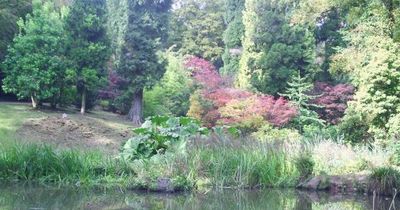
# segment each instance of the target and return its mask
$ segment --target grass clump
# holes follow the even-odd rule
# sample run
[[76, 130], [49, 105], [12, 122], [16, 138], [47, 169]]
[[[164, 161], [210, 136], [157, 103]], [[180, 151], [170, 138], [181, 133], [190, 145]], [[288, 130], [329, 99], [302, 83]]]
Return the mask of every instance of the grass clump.
[[287, 153], [271, 144], [256, 142], [258, 143], [249, 143], [243, 146], [235, 146], [235, 144], [220, 146], [222, 145], [212, 146], [199, 146], [193, 149], [189, 161], [190, 170], [196, 180], [208, 180], [209, 184], [215, 187], [220, 188], [228, 187], [241, 188], [267, 187], [274, 186], [294, 186], [298, 177], [298, 172]]
[[104, 158], [102, 155], [94, 153], [82, 153], [75, 151], [56, 151], [51, 147], [47, 146], [29, 145], [18, 145], [16, 144], [12, 146], [2, 147], [0, 151], [0, 179], [11, 181], [33, 181], [43, 183], [86, 184], [94, 184], [103, 182], [107, 179], [107, 182], [115, 181], [131, 173], [128, 166], [120, 161], [113, 160], [109, 158]]
[[307, 152], [303, 152], [305, 153], [301, 153], [294, 159], [294, 163], [296, 167], [299, 172], [300, 176], [300, 180], [304, 180], [310, 177], [313, 173], [314, 168], [315, 164], [314, 160], [312, 158], [311, 154]]
[[395, 193], [395, 191], [399, 189], [400, 185], [400, 172], [396, 169], [392, 167], [388, 166], [384, 167], [380, 167], [373, 170], [369, 178], [370, 178], [370, 186], [369, 188], [371, 192], [375, 191], [376, 193], [384, 195], [391, 195]]

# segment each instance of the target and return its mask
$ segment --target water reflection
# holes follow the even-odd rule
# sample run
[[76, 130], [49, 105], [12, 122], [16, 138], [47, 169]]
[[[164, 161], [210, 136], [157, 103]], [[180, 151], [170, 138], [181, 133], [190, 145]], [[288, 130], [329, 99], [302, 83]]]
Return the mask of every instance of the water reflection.
[[[0, 209], [77, 209], [120, 209], [155, 210], [164, 209], [173, 210], [186, 209], [217, 210], [221, 209], [234, 210], [256, 210], [260, 209], [283, 210], [368, 210], [373, 209], [373, 199], [367, 196], [343, 195], [332, 196], [324, 193], [309, 193], [290, 190], [235, 191], [233, 190], [213, 191], [203, 194], [195, 194], [189, 193], [169, 195], [161, 194], [154, 194], [142, 192], [123, 192], [117, 189], [113, 190], [95, 190], [68, 188], [42, 187], [30, 185], [18, 186], [11, 186], [0, 186]], [[392, 199], [378, 198], [375, 201], [375, 210], [388, 210]]]

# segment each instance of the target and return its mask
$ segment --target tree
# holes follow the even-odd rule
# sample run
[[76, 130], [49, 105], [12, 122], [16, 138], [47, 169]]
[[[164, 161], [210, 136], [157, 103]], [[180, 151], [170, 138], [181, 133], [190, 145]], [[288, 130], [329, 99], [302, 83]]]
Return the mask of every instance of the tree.
[[64, 81], [65, 69], [63, 56], [64, 44], [64, 35], [62, 15], [59, 11], [55, 11], [51, 3], [39, 0], [33, 1], [33, 14], [27, 16], [25, 21], [21, 19], [18, 23], [20, 33], [15, 37], [12, 45], [9, 49], [3, 67], [5, 76], [3, 88], [6, 92], [15, 94], [20, 98], [31, 98], [33, 107], [36, 108], [39, 102], [51, 98], [53, 107]]
[[[0, 23], [1, 27], [0, 34], [0, 63], [3, 62], [6, 55], [8, 46], [12, 43], [14, 37], [18, 32], [18, 28], [17, 21], [21, 18], [25, 18], [26, 14], [30, 13], [32, 11], [32, 7], [31, 0], [21, 0], [17, 1], [13, 0], [6, 0], [0, 2]], [[2, 82], [4, 75], [0, 67], [0, 86], [2, 86]], [[0, 87], [0, 96], [4, 93]]]
[[219, 75], [215, 67], [209, 62], [203, 59], [195, 57], [191, 57], [186, 61], [185, 66], [192, 72], [192, 76], [197, 87], [197, 91], [191, 96], [191, 107], [187, 115], [201, 120], [206, 125], [210, 127], [220, 124], [236, 126], [243, 131], [253, 131], [267, 122], [274, 126], [281, 127], [285, 125], [293, 119], [297, 114], [297, 110], [286, 100], [282, 98], [276, 99], [272, 96], [257, 94], [244, 90], [229, 87], [224, 78]]
[[169, 46], [175, 45], [180, 52], [185, 55], [192, 55], [212, 61], [218, 68], [222, 66], [222, 55], [224, 51], [223, 33], [225, 29], [224, 14], [224, 2], [221, 0], [204, 0], [200, 1], [196, 0], [182, 0], [176, 2], [174, 9], [172, 10], [169, 39]]
[[318, 82], [314, 84], [313, 95], [317, 95], [320, 96], [316, 98], [311, 102], [322, 107], [317, 109], [317, 112], [321, 118], [331, 124], [338, 124], [343, 116], [348, 106], [347, 103], [353, 99], [354, 92], [355, 90], [353, 86], [348, 84], [343, 84], [331, 85], [327, 83], [322, 82]]
[[308, 28], [301, 25], [294, 25], [289, 23], [290, 11], [293, 10], [294, 1], [277, 1], [247, 0], [245, 6], [245, 10], [243, 14], [243, 20], [245, 28], [245, 33], [243, 43], [244, 51], [240, 61], [240, 68], [236, 83], [238, 87], [245, 88], [254, 88], [259, 91], [268, 94], [277, 95], [277, 93], [284, 91], [288, 80], [299, 71], [303, 77], [307, 75], [312, 78], [318, 70], [314, 65], [315, 53], [315, 41], [312, 33]]
[[234, 75], [238, 72], [239, 66], [240, 57], [242, 49], [242, 38], [244, 34], [244, 27], [243, 22], [242, 13], [244, 9], [244, 5], [245, 1], [243, 0], [226, 0], [226, 11], [224, 16], [227, 27], [224, 33], [224, 37], [225, 51], [222, 57], [224, 64], [222, 73], [226, 75], [230, 74]]
[[325, 121], [319, 118], [319, 116], [313, 109], [317, 108], [321, 108], [321, 107], [311, 102], [319, 96], [309, 94], [313, 88], [312, 83], [307, 82], [307, 77], [301, 77], [299, 73], [296, 75], [292, 76], [291, 81], [288, 82], [288, 87], [285, 93], [280, 95], [287, 98], [299, 111], [299, 115], [295, 118], [293, 123], [299, 131], [303, 131], [304, 126], [309, 125], [324, 126]]
[[70, 77], [74, 78], [78, 92], [80, 95], [80, 100], [81, 114], [85, 113], [88, 100], [88, 96], [95, 94], [97, 90], [104, 80], [107, 73], [105, 69], [105, 65], [109, 57], [109, 40], [106, 31], [106, 0], [75, 0], [72, 6], [66, 21], [66, 28], [69, 38], [69, 47], [68, 56], [71, 63], [71, 71], [69, 71]]
[[8, 0], [0, 2], [0, 25], [2, 26], [2, 30], [0, 32], [0, 60], [4, 59], [7, 50], [7, 46], [12, 42], [14, 35], [18, 33], [18, 27], [17, 22], [20, 18], [24, 18], [26, 14], [30, 13], [32, 11], [32, 7], [31, 0], [25, 0], [19, 1]]
[[367, 3], [361, 10], [353, 8], [358, 13], [356, 18], [353, 12], [349, 14], [353, 19], [347, 30], [342, 32], [347, 46], [338, 49], [338, 53], [334, 55], [330, 70], [333, 73], [347, 73], [350, 77], [352, 83], [357, 89], [353, 100], [348, 106], [356, 113], [360, 113], [362, 117], [362, 121], [366, 122], [369, 127], [368, 132], [377, 140], [384, 145], [387, 145], [388, 133], [392, 126], [391, 122], [395, 116], [399, 115], [400, 97], [400, 65], [399, 61], [400, 47], [399, 43], [394, 38], [395, 24], [395, 20], [399, 18], [399, 15], [392, 17], [393, 11], [387, 8], [386, 1], [375, 0]]
[[151, 89], [145, 90], [144, 95], [144, 113], [145, 117], [156, 116], [154, 115], [171, 116], [185, 116], [189, 108], [189, 100], [192, 89], [190, 85], [192, 82], [190, 78], [190, 72], [183, 66], [184, 62], [183, 56], [177, 54], [169, 51], [166, 51], [166, 56], [168, 63], [165, 74], [161, 80]]
[[117, 69], [119, 75], [128, 81], [121, 85], [122, 93], [118, 100], [121, 107], [129, 104], [130, 109], [127, 117], [135, 124], [141, 124], [143, 113], [143, 92], [144, 88], [153, 86], [163, 75], [165, 71], [165, 62], [161, 57], [159, 52], [161, 45], [162, 38], [165, 38], [168, 20], [169, 11], [171, 4], [171, 0], [150, 0], [146, 1], [134, 0], [129, 0], [126, 18], [128, 18], [126, 29], [122, 31], [123, 35], [123, 43], [119, 59], [119, 65]]

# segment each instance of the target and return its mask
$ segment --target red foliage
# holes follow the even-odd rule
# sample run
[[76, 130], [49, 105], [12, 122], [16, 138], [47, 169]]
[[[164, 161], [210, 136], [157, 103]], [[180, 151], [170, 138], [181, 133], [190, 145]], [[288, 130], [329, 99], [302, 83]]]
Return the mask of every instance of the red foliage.
[[214, 126], [217, 122], [221, 122], [225, 124], [236, 124], [255, 117], [260, 117], [272, 124], [272, 125], [280, 127], [288, 123], [291, 119], [297, 115], [297, 110], [292, 106], [285, 99], [281, 98], [275, 99], [274, 97], [265, 95], [258, 95], [251, 92], [226, 86], [225, 79], [220, 76], [214, 66], [209, 62], [203, 59], [195, 57], [191, 57], [185, 62], [185, 67], [191, 70], [195, 82], [202, 88], [201, 97], [213, 105], [204, 106], [205, 113], [202, 118], [203, 123], [209, 126]]
[[220, 108], [223, 114], [220, 120], [224, 123], [229, 124], [234, 124], [242, 122], [240, 121], [250, 120], [253, 118], [261, 117], [268, 122], [273, 125], [279, 127], [283, 126], [286, 124], [297, 115], [297, 110], [292, 106], [286, 100], [282, 98], [275, 99], [275, 98], [271, 96], [261, 95], [252, 95], [246, 98], [233, 99], [225, 106]]
[[245, 99], [253, 95], [253, 93], [246, 91], [234, 88], [220, 87], [220, 88], [210, 91], [203, 91], [203, 96], [207, 99], [211, 101], [213, 101], [214, 105], [218, 107], [222, 107], [226, 105], [229, 102], [235, 99], [237, 100], [244, 99]]
[[219, 74], [218, 73], [214, 65], [207, 61], [201, 58], [195, 57], [189, 57], [191, 58], [187, 59], [184, 66], [187, 68], [192, 71], [192, 75], [195, 80], [204, 88], [209, 89], [213, 89], [218, 87], [222, 85], [223, 84], [223, 80]]
[[286, 124], [298, 114], [296, 109], [288, 103], [288, 101], [281, 97], [276, 100], [272, 97], [270, 96], [264, 96], [260, 98], [260, 104], [262, 107], [265, 113], [263, 115], [267, 121], [276, 126], [282, 126]]
[[348, 84], [339, 84], [335, 86], [330, 85], [326, 83], [321, 82], [317, 82], [314, 86], [314, 95], [322, 95], [314, 100], [313, 99], [313, 103], [323, 106], [323, 108], [317, 111], [321, 117], [323, 119], [332, 124], [336, 124], [340, 122], [341, 119], [344, 115], [344, 113], [347, 108], [347, 102], [352, 100], [355, 91], [353, 86]]
[[121, 77], [114, 71], [110, 71], [108, 77], [108, 85], [104, 88], [100, 90], [99, 91], [99, 98], [102, 99], [114, 99], [120, 94], [119, 91], [118, 86], [122, 83], [126, 82], [126, 80], [125, 80]]

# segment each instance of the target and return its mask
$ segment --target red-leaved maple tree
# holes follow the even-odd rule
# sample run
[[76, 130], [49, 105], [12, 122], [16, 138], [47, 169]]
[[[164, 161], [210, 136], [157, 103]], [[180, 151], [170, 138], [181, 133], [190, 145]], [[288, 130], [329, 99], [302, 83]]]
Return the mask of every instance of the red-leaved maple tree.
[[297, 115], [297, 110], [286, 100], [282, 98], [276, 99], [272, 96], [257, 94], [247, 91], [227, 86], [229, 79], [221, 77], [220, 75], [212, 64], [206, 60], [196, 57], [189, 57], [185, 63], [185, 67], [191, 71], [195, 82], [200, 88], [200, 94], [201, 98], [209, 103], [204, 103], [202, 109], [195, 109], [203, 111], [200, 113], [195, 113], [194, 116], [201, 116], [201, 121], [208, 126], [213, 126], [218, 123], [227, 124], [236, 124], [253, 119], [257, 119], [261, 118], [266, 121], [275, 126], [280, 127], [286, 124]]
[[315, 83], [313, 92], [317, 95], [321, 95], [321, 96], [313, 100], [313, 104], [314, 103], [323, 107], [317, 111], [321, 118], [325, 120], [331, 124], [335, 124], [339, 123], [341, 119], [344, 115], [344, 113], [347, 108], [347, 102], [352, 101], [355, 89], [352, 85], [346, 84], [331, 85], [327, 83], [320, 82]]

